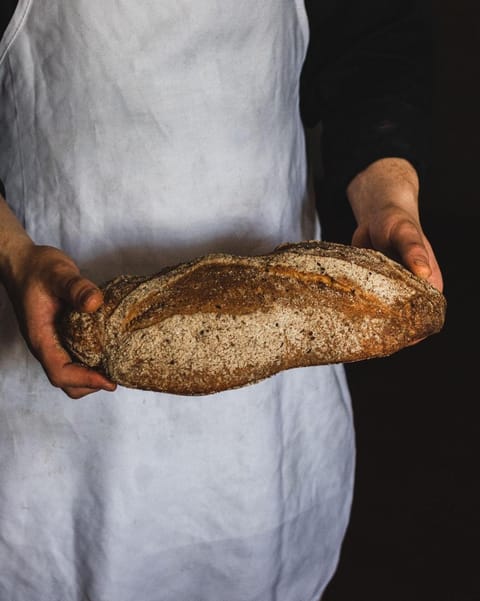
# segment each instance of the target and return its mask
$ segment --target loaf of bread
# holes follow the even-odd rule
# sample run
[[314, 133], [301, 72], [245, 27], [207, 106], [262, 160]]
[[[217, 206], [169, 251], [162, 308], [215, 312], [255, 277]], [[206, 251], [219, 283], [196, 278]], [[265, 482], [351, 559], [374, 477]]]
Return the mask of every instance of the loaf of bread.
[[104, 305], [94, 314], [66, 311], [58, 323], [60, 340], [74, 359], [103, 373], [119, 384], [128, 387], [186, 395], [208, 394], [256, 382], [283, 370], [306, 366], [356, 361], [389, 355], [443, 329], [447, 301], [438, 290], [380, 252], [327, 242], [308, 241], [282, 245], [269, 254], [258, 256], [236, 256], [225, 254], [212, 254], [169, 268], [149, 277], [120, 276], [103, 286]]

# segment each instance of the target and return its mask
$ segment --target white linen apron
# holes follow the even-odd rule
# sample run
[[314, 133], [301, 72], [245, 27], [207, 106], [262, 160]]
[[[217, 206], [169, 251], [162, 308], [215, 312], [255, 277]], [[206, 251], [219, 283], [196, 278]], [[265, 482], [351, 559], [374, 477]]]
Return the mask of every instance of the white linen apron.
[[[0, 170], [9, 203], [36, 243], [58, 246], [74, 258], [85, 275], [98, 282], [122, 273], [153, 273], [163, 266], [215, 250], [251, 254], [270, 251], [277, 243], [320, 237], [314, 206], [307, 194], [304, 137], [298, 109], [299, 77], [308, 39], [308, 26], [302, 0], [173, 0], [130, 2], [123, 0], [21, 0], [0, 46]], [[9, 303], [2, 289], [0, 299], [0, 601], [317, 601], [334, 572], [350, 509], [354, 460], [354, 439], [349, 396], [341, 366], [291, 370], [242, 389], [194, 398], [117, 388], [115, 393], [100, 392], [75, 401], [51, 386], [19, 334]]]

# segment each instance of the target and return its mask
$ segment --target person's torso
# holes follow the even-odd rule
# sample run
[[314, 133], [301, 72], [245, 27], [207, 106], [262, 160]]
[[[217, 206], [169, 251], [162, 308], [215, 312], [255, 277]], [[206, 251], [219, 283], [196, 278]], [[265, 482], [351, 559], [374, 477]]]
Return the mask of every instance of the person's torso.
[[[21, 0], [0, 46], [0, 177], [4, 182], [8, 201], [36, 243], [59, 246], [77, 262], [84, 273], [97, 281], [124, 273], [145, 273], [212, 250], [251, 253], [267, 251], [279, 243], [320, 236], [314, 205], [307, 192], [304, 138], [298, 107], [299, 78], [308, 39], [306, 15], [301, 0], [168, 0], [164, 2]], [[188, 398], [120, 388], [113, 394], [98, 393], [76, 402], [50, 386], [38, 363], [30, 356], [13, 322], [12, 309], [1, 291], [0, 316], [3, 325], [0, 352], [0, 595], [11, 601], [146, 601], [218, 600], [309, 601], [318, 597], [335, 567], [348, 516], [353, 474], [353, 437], [348, 393], [340, 367], [291, 370], [255, 385], [216, 395]]]

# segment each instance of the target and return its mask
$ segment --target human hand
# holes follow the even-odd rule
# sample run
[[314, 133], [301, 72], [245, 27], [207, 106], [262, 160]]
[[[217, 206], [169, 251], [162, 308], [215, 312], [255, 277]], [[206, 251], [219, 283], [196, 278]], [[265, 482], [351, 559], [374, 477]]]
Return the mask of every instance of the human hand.
[[440, 268], [430, 243], [422, 229], [419, 216], [418, 203], [419, 184], [416, 172], [412, 165], [404, 159], [386, 158], [373, 163], [350, 182], [347, 193], [357, 224], [352, 240], [353, 245], [379, 250], [400, 262], [416, 275], [425, 279], [438, 289], [443, 291], [443, 280]]
[[55, 321], [58, 313], [66, 302], [78, 311], [93, 312], [103, 304], [103, 297], [99, 288], [89, 280], [81, 276], [78, 268], [70, 258], [58, 249], [47, 246], [37, 246], [32, 243], [23, 246], [9, 270], [8, 278], [3, 278], [6, 288], [15, 310], [21, 332], [32, 354], [38, 359], [52, 385], [61, 388], [70, 398], [77, 399], [101, 389], [111, 391], [115, 389], [116, 385], [94, 370], [75, 364], [60, 343], [55, 328]]

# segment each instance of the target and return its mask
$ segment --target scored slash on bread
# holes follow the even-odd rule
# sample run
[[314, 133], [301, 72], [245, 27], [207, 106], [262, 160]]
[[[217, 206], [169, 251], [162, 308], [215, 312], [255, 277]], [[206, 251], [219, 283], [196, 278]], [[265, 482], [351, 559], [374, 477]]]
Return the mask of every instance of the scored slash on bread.
[[441, 331], [445, 319], [446, 299], [438, 290], [380, 252], [331, 242], [309, 241], [281, 245], [269, 254], [250, 256], [211, 254], [163, 270], [153, 276], [120, 276], [103, 285], [104, 305], [92, 315], [68, 310], [61, 315], [58, 326], [60, 339], [72, 358], [103, 373], [118, 384], [128, 387], [186, 395], [207, 394], [254, 383], [287, 369], [316, 365], [351, 362], [390, 355], [418, 340]]

